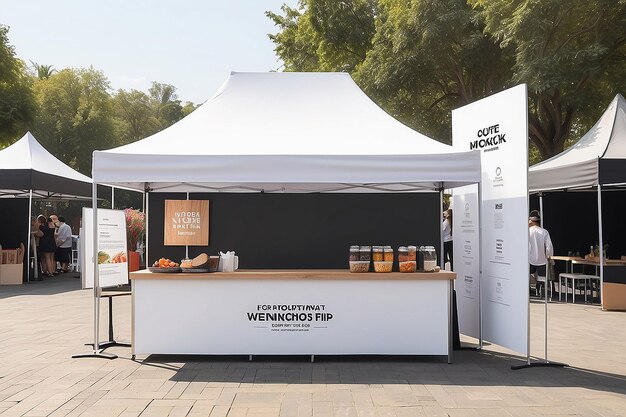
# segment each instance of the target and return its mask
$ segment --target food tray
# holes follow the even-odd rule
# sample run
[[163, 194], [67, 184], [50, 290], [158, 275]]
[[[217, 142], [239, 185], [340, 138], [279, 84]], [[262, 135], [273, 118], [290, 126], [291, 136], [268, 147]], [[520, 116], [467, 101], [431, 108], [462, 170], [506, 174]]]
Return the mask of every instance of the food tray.
[[168, 268], [162, 267], [148, 267], [148, 270], [153, 273], [178, 273], [183, 271], [180, 267], [166, 267]]
[[181, 268], [183, 273], [208, 273], [211, 271], [207, 268]]

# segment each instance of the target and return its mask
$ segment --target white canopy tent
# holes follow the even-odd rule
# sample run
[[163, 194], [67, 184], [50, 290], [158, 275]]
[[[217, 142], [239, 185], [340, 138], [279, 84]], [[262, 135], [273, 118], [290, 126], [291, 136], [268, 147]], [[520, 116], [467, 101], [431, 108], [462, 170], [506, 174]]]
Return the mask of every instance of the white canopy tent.
[[[92, 194], [92, 179], [76, 171], [59, 160], [51, 154], [35, 139], [31, 133], [27, 132], [23, 137], [11, 145], [0, 151], [0, 199], [9, 198], [29, 198], [27, 225], [31, 225], [30, 219], [32, 211], [32, 199], [72, 200], [77, 199], [89, 200]], [[29, 265], [30, 258], [31, 236], [29, 227], [27, 238], [26, 264]], [[30, 268], [26, 267], [27, 282], [30, 281]], [[37, 279], [37, 267], [34, 272]], [[37, 262], [35, 252], [35, 263]]]
[[618, 93], [595, 125], [577, 142], [568, 149], [557, 155], [547, 160], [534, 165], [529, 168], [529, 191], [533, 192], [582, 188], [603, 185], [626, 183], [626, 100]]
[[94, 152], [93, 177], [95, 182], [113, 184], [139, 190], [166, 191], [241, 191], [296, 192], [410, 191], [447, 188], [478, 182], [480, 178], [480, 152], [454, 152], [451, 147], [431, 139], [409, 128], [388, 115], [366, 96], [346, 73], [232, 73], [214, 96], [187, 117], [170, 127], [141, 141], [106, 151]]
[[55, 199], [61, 199], [90, 198], [92, 180], [68, 166], [48, 152], [33, 136], [29, 131], [23, 137], [11, 145], [0, 151], [0, 197], [12, 198], [29, 197], [31, 190], [34, 198]]
[[[95, 184], [106, 184], [148, 192], [275, 192], [298, 193], [329, 192], [398, 192], [438, 191], [442, 197], [445, 188], [481, 183], [481, 151], [455, 152], [452, 147], [433, 140], [409, 128], [386, 113], [366, 96], [346, 73], [239, 73], [233, 72], [216, 94], [187, 117], [166, 129], [138, 142], [105, 151], [94, 151], [92, 175]], [[98, 357], [98, 306], [95, 302], [94, 355]], [[96, 271], [94, 290], [99, 286]]]
[[[603, 248], [602, 217], [602, 186], [623, 186], [626, 182], [626, 101], [621, 94], [617, 94], [603, 114], [593, 127], [577, 142], [568, 149], [553, 157], [529, 168], [528, 184], [530, 193], [539, 193], [541, 211], [543, 215], [543, 208], [542, 192], [555, 191], [597, 189], [599, 236], [599, 246]], [[600, 281], [602, 286], [604, 279], [604, 266], [603, 257], [600, 257]]]

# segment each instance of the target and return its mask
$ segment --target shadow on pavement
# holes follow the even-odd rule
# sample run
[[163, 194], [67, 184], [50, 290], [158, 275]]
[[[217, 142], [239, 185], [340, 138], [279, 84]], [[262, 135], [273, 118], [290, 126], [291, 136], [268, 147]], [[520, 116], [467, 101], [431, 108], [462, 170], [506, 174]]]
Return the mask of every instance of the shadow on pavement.
[[50, 295], [63, 293], [80, 290], [81, 286], [80, 274], [76, 272], [69, 272], [64, 274], [60, 274], [54, 277], [46, 277], [41, 281], [33, 281], [19, 285], [0, 286], [0, 299], [18, 296], [31, 295]]
[[626, 394], [626, 376], [570, 367], [560, 368], [537, 368], [512, 371], [510, 365], [523, 363], [526, 359], [483, 350], [455, 352], [455, 364], [447, 364], [443, 357], [390, 356], [315, 356], [315, 362], [310, 363], [310, 356], [254, 356], [251, 362], [247, 356], [196, 356], [152, 355], [143, 360], [142, 364], [176, 371], [171, 381], [197, 382], [295, 384], [417, 384], [472, 386], [527, 386], [553, 388], [579, 387], [597, 391]]

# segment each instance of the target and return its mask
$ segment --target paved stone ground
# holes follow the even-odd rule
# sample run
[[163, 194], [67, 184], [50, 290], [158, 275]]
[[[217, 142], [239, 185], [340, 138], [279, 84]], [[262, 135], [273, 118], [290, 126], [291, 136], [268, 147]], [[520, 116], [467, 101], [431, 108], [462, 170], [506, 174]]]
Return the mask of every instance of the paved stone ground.
[[[246, 357], [150, 357], [142, 363], [130, 361], [130, 348], [110, 348], [119, 358], [112, 361], [100, 359], [72, 359], [70, 355], [88, 351], [82, 344], [92, 338], [92, 292], [79, 290], [79, 280], [69, 275], [18, 287], [0, 287], [0, 415], [5, 416], [181, 416], [241, 417], [338, 416], [344, 417], [467, 416], [531, 416], [535, 415], [626, 416], [626, 313], [601, 311], [598, 306], [550, 303], [550, 359], [571, 364], [568, 368], [540, 368], [512, 371], [509, 367], [519, 359], [494, 346], [486, 346], [482, 352], [464, 351], [455, 353], [455, 364], [449, 365], [438, 358], [374, 357], [318, 357], [314, 364], [304, 357], [260, 357], [249, 363]], [[543, 304], [531, 303], [532, 353], [543, 355]], [[115, 299], [116, 330], [120, 339], [130, 339], [130, 297]], [[106, 322], [107, 304], [103, 303], [102, 315]]]

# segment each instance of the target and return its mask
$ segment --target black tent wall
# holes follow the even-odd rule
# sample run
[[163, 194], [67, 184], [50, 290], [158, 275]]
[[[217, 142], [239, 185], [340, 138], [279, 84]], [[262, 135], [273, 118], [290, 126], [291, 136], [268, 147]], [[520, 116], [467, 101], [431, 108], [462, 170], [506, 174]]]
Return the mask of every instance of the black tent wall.
[[[206, 199], [210, 201], [210, 226], [209, 247], [188, 247], [191, 258], [203, 251], [216, 256], [218, 251], [235, 250], [240, 257], [240, 267], [265, 269], [278, 268], [347, 268], [349, 245], [392, 245], [395, 251], [400, 244], [433, 245], [439, 251], [441, 220], [438, 193], [323, 194], [191, 193], [190, 199]], [[177, 262], [184, 257], [185, 247], [163, 246], [164, 199], [186, 199], [185, 193], [151, 193], [149, 200], [149, 264], [161, 257], [171, 258]]]

